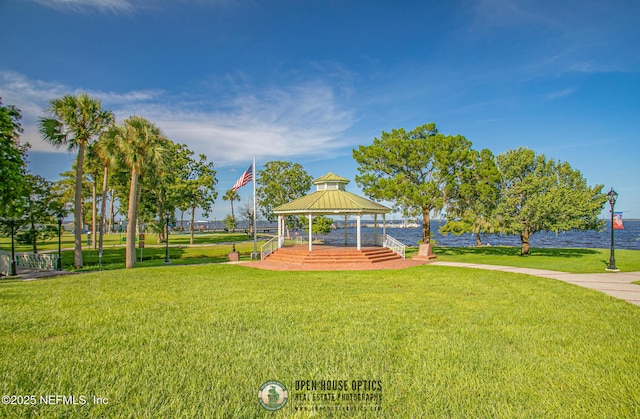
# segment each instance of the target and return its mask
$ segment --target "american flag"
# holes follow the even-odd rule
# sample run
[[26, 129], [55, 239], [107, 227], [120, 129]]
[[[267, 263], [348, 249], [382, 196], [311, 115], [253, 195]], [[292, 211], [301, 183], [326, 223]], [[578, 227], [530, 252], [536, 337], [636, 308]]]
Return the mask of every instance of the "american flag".
[[253, 164], [251, 164], [247, 170], [243, 173], [231, 189], [235, 192], [238, 189], [244, 186], [248, 183], [252, 181], [253, 177]]

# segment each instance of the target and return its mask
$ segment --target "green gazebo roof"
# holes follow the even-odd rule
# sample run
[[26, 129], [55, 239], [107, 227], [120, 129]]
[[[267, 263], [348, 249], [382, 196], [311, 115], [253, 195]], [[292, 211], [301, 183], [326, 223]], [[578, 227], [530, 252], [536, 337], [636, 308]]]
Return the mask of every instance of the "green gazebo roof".
[[303, 197], [279, 206], [274, 209], [274, 213], [279, 215], [290, 214], [314, 214], [321, 215], [344, 214], [383, 214], [392, 211], [387, 207], [352, 193], [345, 190], [345, 186], [350, 180], [331, 173], [329, 173], [314, 180], [313, 182], [317, 187], [316, 191]]
[[318, 178], [314, 180], [313, 181], [312, 183], [316, 185], [320, 184], [333, 183], [346, 184], [350, 182], [349, 180], [343, 177], [337, 175], [331, 172], [329, 172], [329, 173]]

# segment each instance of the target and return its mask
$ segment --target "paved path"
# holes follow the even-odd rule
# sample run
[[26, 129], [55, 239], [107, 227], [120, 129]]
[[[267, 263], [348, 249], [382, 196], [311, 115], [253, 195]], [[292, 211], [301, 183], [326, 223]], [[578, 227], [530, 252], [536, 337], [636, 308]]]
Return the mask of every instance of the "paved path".
[[64, 275], [76, 274], [71, 272], [63, 270], [61, 271], [56, 271], [40, 270], [25, 268], [17, 267], [17, 275], [9, 278], [3, 277], [1, 279], [9, 279], [26, 281]]
[[447, 266], [473, 268], [526, 274], [554, 279], [599, 291], [609, 295], [626, 301], [633, 304], [640, 306], [640, 285], [632, 284], [635, 281], [640, 281], [640, 272], [607, 272], [591, 274], [575, 274], [548, 270], [492, 265], [452, 262], [433, 262], [429, 265], [442, 266]]

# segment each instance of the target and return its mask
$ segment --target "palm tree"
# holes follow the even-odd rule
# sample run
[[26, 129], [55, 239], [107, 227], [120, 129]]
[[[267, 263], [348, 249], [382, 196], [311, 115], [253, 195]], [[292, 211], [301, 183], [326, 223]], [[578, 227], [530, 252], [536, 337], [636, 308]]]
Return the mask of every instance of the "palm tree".
[[115, 138], [119, 152], [122, 157], [123, 161], [130, 170], [130, 184], [126, 239], [126, 268], [133, 268], [135, 264], [135, 239], [137, 227], [138, 205], [140, 197], [139, 177], [147, 170], [153, 170], [161, 164], [164, 158], [166, 149], [163, 143], [167, 141], [154, 124], [139, 116], [132, 116], [124, 121], [124, 126], [120, 127]]
[[74, 205], [75, 242], [74, 246], [75, 252], [74, 264], [76, 268], [81, 268], [83, 264], [82, 255], [82, 231], [83, 227], [82, 206], [82, 185], [85, 151], [87, 147], [114, 119], [112, 111], [102, 109], [100, 100], [90, 97], [86, 94], [76, 95], [67, 95], [51, 100], [48, 112], [51, 116], [42, 118], [39, 120], [40, 130], [44, 140], [58, 148], [65, 146], [69, 152], [77, 150], [75, 196]]
[[117, 151], [115, 147], [115, 139], [118, 134], [118, 129], [112, 125], [109, 129], [103, 132], [98, 141], [94, 142], [89, 149], [88, 156], [92, 156], [94, 160], [94, 165], [99, 165], [103, 172], [102, 185], [101, 207], [100, 211], [101, 215], [98, 230], [99, 237], [95, 237], [95, 226], [94, 229], [94, 241], [97, 238], [99, 255], [102, 255], [106, 215], [106, 209], [109, 174], [109, 169], [114, 165], [117, 155]]
[[85, 170], [91, 177], [91, 204], [92, 208], [91, 213], [91, 236], [93, 240], [93, 248], [96, 249], [97, 245], [96, 223], [97, 217], [97, 187], [100, 173], [102, 170], [102, 165], [97, 154], [97, 145], [100, 141], [95, 141], [87, 147], [84, 164], [85, 166]]
[[[223, 196], [223, 200], [228, 201], [230, 201], [231, 207], [231, 216], [234, 221], [235, 219], [233, 203], [235, 201], [240, 201], [240, 198], [236, 191], [230, 189], [226, 191], [225, 195]], [[235, 233], [235, 228], [234, 231]]]

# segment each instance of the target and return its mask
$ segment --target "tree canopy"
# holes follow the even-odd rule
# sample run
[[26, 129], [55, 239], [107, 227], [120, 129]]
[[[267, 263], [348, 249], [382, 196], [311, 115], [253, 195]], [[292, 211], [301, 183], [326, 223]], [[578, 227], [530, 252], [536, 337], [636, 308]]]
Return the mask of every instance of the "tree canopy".
[[405, 216], [422, 216], [422, 243], [430, 243], [430, 221], [432, 212], [442, 210], [449, 199], [453, 198], [453, 193], [471, 159], [471, 142], [461, 136], [444, 135], [439, 133], [434, 122], [417, 127], [409, 133], [403, 129], [394, 129], [390, 133], [382, 132], [381, 138], [375, 138], [372, 144], [367, 146], [362, 145], [353, 150], [353, 157], [359, 165], [356, 180], [369, 198], [391, 202], [395, 210], [401, 211]]
[[443, 234], [452, 233], [458, 235], [470, 232], [476, 234], [476, 245], [482, 246], [481, 233], [496, 233], [501, 229], [495, 213], [500, 195], [500, 187], [501, 177], [495, 162], [495, 157], [491, 151], [486, 148], [480, 151], [472, 150], [469, 166], [465, 168], [461, 177], [461, 182], [454, 186], [446, 210], [447, 223], [438, 230]]
[[503, 227], [503, 231], [510, 234], [519, 234], [521, 239], [521, 254], [526, 255], [530, 254], [530, 236], [537, 232], [546, 231], [558, 232], [573, 230], [591, 230], [600, 228], [602, 224], [598, 217], [607, 198], [602, 192], [603, 185], [589, 187], [581, 173], [565, 162], [558, 162], [543, 155], [539, 155], [530, 149], [521, 147], [515, 150], [510, 150], [497, 157], [497, 164], [501, 174], [501, 198], [497, 207], [497, 214]]
[[257, 190], [258, 202], [262, 212], [268, 220], [273, 221], [277, 218], [273, 213], [273, 209], [278, 206], [304, 196], [310, 189], [312, 184], [312, 178], [304, 169], [301, 164], [284, 161], [270, 161], [265, 164], [263, 169], [258, 171]]
[[0, 217], [17, 217], [20, 206], [19, 204], [23, 196], [23, 190], [25, 186], [26, 162], [26, 153], [29, 146], [20, 144], [19, 137], [23, 130], [21, 124], [21, 113], [15, 106], [11, 105], [4, 106], [0, 97], [0, 180]]

